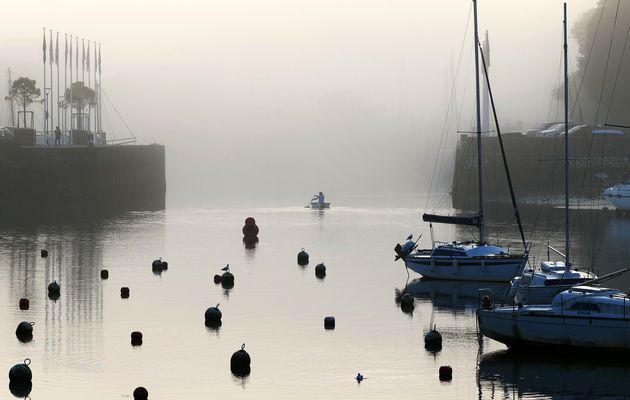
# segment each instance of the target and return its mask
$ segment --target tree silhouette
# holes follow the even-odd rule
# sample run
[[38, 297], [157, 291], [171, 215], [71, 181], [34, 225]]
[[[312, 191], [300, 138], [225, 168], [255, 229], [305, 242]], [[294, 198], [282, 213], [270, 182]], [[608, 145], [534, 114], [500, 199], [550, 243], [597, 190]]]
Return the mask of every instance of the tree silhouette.
[[85, 107], [89, 105], [92, 106], [96, 104], [96, 95], [95, 91], [88, 87], [86, 87], [82, 81], [72, 83], [71, 88], [66, 89], [64, 97], [67, 103], [71, 104], [75, 108], [77, 109], [79, 115], [78, 122], [78, 129], [83, 131], [83, 112]]
[[23, 114], [24, 128], [26, 128], [26, 109], [31, 104], [41, 95], [41, 90], [36, 87], [36, 81], [25, 77], [21, 77], [14, 81], [10, 89], [9, 94], [12, 98], [16, 100], [23, 110]]

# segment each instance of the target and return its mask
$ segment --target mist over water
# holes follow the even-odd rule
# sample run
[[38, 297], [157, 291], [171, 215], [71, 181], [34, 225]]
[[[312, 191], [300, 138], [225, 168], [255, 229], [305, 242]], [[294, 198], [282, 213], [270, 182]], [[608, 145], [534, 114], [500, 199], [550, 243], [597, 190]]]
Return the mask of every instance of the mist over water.
[[[349, 194], [427, 192], [443, 129], [454, 146], [457, 130], [470, 131], [474, 103], [471, 34], [469, 1], [343, 1], [331, 2], [295, 1], [133, 2], [91, 2], [89, 12], [83, 3], [68, 1], [30, 5], [14, 3], [12, 15], [29, 15], [18, 23], [8, 12], [0, 16], [0, 70], [11, 67], [14, 76], [28, 76], [42, 83], [41, 27], [103, 43], [103, 88], [141, 143], [163, 143], [167, 150], [168, 205], [197, 206], [212, 200], [227, 205], [236, 199], [250, 199], [252, 204], [315, 192]], [[490, 31], [493, 85], [501, 119], [505, 124], [529, 126], [548, 119], [561, 48], [561, 1], [527, 1], [480, 1], [480, 32]], [[128, 133], [109, 105], [109, 114], [105, 120], [109, 137], [128, 137]], [[576, 18], [596, 2], [583, 0], [570, 3], [570, 15]], [[445, 127], [446, 107], [453, 91], [458, 110]], [[5, 93], [5, 81], [0, 79], [0, 92]], [[443, 177], [444, 192], [451, 178]], [[450, 156], [441, 153], [438, 162]], [[452, 87], [459, 72], [456, 90]]]

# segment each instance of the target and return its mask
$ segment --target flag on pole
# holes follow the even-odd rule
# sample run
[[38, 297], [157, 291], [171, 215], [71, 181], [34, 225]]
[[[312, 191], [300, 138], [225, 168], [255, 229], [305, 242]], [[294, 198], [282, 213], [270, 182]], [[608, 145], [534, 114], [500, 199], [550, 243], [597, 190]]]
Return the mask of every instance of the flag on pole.
[[52, 32], [52, 30], [50, 30], [50, 38], [49, 53], [49, 57], [50, 65], [52, 65], [54, 61], [54, 54]]
[[55, 58], [55, 63], [58, 67], [59, 63], [59, 37], [58, 33], [60, 32], [56, 32], [56, 41]]
[[45, 65], [46, 61], [46, 51], [47, 49], [46, 44], [45, 33], [45, 29], [44, 27], [43, 42], [43, 48], [42, 46], [43, 54], [43, 62]]
[[89, 72], [90, 70], [90, 41], [88, 40], [87, 50], [86, 67]]

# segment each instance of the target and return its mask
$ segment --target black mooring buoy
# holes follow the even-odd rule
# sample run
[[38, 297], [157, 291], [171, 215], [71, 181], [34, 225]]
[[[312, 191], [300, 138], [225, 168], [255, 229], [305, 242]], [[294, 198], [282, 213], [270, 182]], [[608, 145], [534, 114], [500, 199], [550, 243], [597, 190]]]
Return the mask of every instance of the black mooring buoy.
[[330, 330], [335, 329], [336, 322], [334, 316], [328, 316], [324, 318], [324, 327], [326, 330]]
[[222, 274], [221, 279], [221, 285], [225, 288], [230, 288], [234, 286], [234, 276], [231, 272], [227, 271]]
[[101, 279], [108, 279], [109, 275], [109, 271], [107, 269], [103, 269], [100, 271], [100, 275]]
[[206, 326], [217, 326], [220, 322], [221, 324], [222, 313], [219, 309], [219, 305], [218, 303], [215, 307], [211, 307], [206, 310], [205, 313], [205, 322]]
[[133, 395], [134, 400], [148, 400], [148, 392], [146, 388], [142, 387], [138, 387], [134, 390]]
[[19, 324], [18, 325], [16, 329], [16, 336], [20, 341], [25, 342], [32, 340], [33, 336], [33, 328], [34, 322], [33, 322], [24, 321]]
[[425, 344], [425, 348], [429, 350], [440, 350], [442, 346], [442, 337], [440, 333], [436, 329], [435, 324], [433, 328], [426, 334], [424, 338]]
[[44, 258], [48, 257], [48, 251], [46, 249], [42, 249], [40, 252], [41, 257]]
[[130, 289], [127, 287], [122, 287], [120, 290], [121, 299], [122, 298], [129, 298], [130, 294]]
[[48, 285], [48, 291], [49, 295], [61, 294], [60, 293], [60, 285], [55, 281], [54, 281]]
[[325, 263], [319, 263], [315, 268], [315, 274], [317, 278], [322, 279], [326, 276], [326, 266], [323, 264]]
[[299, 253], [298, 253], [297, 257], [297, 261], [298, 265], [303, 266], [308, 264], [309, 262], [309, 255], [305, 250], [303, 247]]
[[32, 381], [32, 374], [31, 370], [29, 366], [31, 362], [30, 358], [26, 358], [23, 363], [17, 364], [12, 367], [9, 372], [9, 378], [11, 383], [20, 384], [24, 384], [28, 383]]
[[240, 350], [233, 353], [230, 360], [230, 368], [232, 373], [237, 376], [242, 377], [249, 375], [251, 369], [250, 365], [251, 361], [250, 355], [244, 350], [245, 346], [245, 343], [243, 343]]
[[9, 384], [9, 389], [12, 394], [16, 397], [21, 398], [28, 398], [28, 396], [32, 390], [32, 381], [28, 381], [24, 383], [18, 383], [11, 381]]

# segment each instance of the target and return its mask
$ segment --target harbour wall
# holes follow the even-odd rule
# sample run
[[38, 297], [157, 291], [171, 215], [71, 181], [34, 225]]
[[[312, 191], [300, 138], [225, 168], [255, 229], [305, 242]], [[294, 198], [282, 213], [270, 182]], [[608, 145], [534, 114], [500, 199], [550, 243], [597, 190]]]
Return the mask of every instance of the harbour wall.
[[59, 217], [68, 216], [80, 217], [84, 215], [110, 215], [128, 211], [152, 211], [164, 209], [166, 192], [165, 169], [165, 147], [160, 145], [82, 146], [23, 146], [6, 142], [0, 144], [0, 216], [4, 219], [27, 219], [54, 215]]

